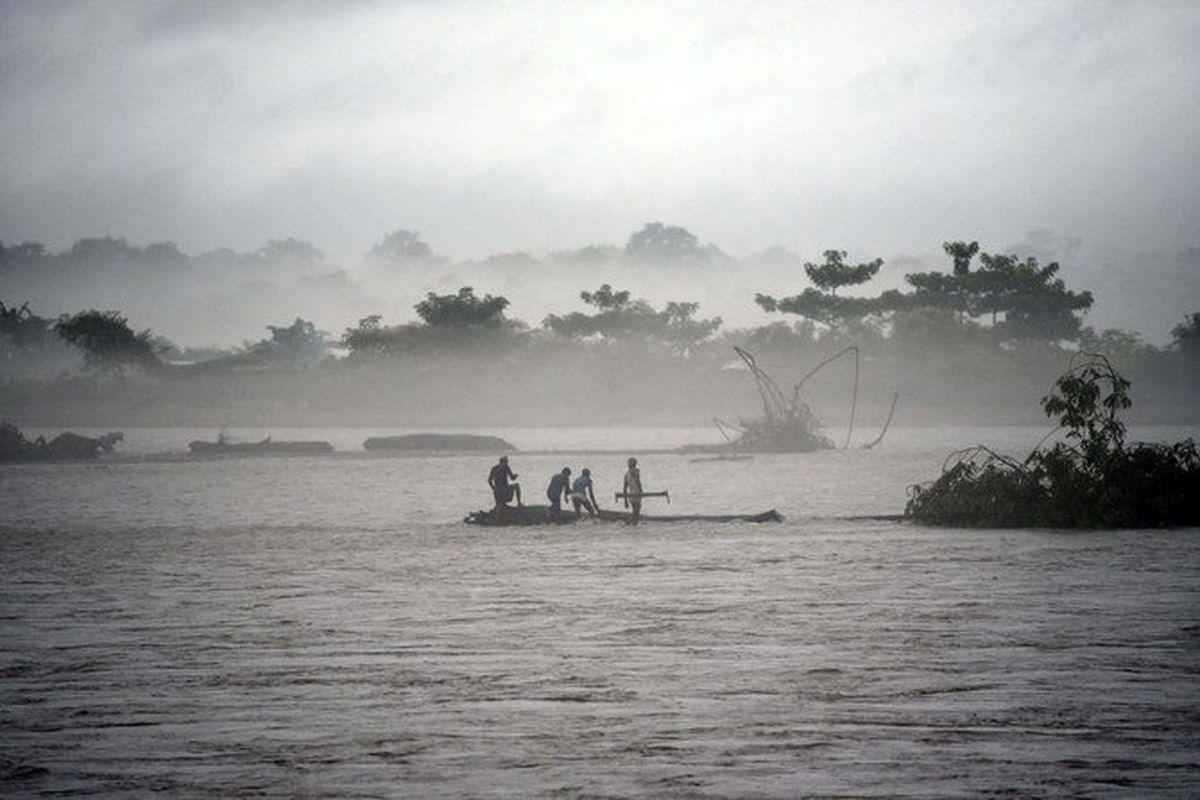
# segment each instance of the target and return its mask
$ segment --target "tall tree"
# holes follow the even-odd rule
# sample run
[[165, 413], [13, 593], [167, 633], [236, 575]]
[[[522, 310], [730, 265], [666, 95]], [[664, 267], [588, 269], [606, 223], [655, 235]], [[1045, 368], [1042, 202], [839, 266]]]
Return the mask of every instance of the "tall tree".
[[382, 264], [403, 265], [441, 260], [435, 257], [429, 244], [422, 240], [418, 232], [398, 228], [384, 237], [382, 241], [368, 252], [367, 259]]
[[698, 238], [688, 230], [679, 226], [665, 225], [660, 222], [649, 222], [630, 236], [625, 248], [626, 257], [636, 260], [659, 262], [676, 262], [706, 258], [706, 250], [700, 246]]
[[846, 262], [846, 251], [826, 250], [822, 264], [805, 263], [804, 268], [809, 278], [819, 289], [807, 288], [798, 295], [777, 299], [769, 295], [757, 294], [754, 301], [767, 312], [792, 313], [834, 329], [842, 327], [883, 309], [877, 300], [858, 297], [844, 297], [837, 294], [839, 288], [861, 285], [875, 276], [883, 264], [882, 258], [853, 265]]
[[958, 277], [969, 273], [972, 260], [979, 251], [979, 245], [976, 240], [969, 243], [962, 241], [943, 242], [943, 251], [953, 259], [953, 274]]

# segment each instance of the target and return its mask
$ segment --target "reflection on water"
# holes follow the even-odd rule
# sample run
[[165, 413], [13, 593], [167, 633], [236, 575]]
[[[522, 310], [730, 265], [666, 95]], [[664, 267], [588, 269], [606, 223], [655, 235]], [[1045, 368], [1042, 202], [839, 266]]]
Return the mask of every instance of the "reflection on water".
[[[0, 468], [0, 697], [0, 789], [9, 796], [61, 793], [358, 797], [535, 794], [629, 796], [961, 796], [1006, 790], [1015, 795], [1187, 796], [1200, 789], [1200, 716], [1194, 710], [1200, 664], [1200, 538], [1195, 530], [1091, 533], [947, 531], [833, 518], [899, 511], [907, 484], [933, 475], [945, 454], [943, 443], [914, 436], [882, 449], [695, 464], [679, 456], [649, 456], [642, 463], [647, 488], [669, 488], [679, 513], [782, 510], [784, 525], [581, 526], [565, 529], [477, 530], [457, 523], [466, 510], [487, 505], [487, 458], [297, 459], [79, 464]], [[533, 498], [565, 458], [517, 455], [512, 463]], [[602, 501], [620, 484], [620, 456], [569, 457], [566, 465], [593, 468]]]

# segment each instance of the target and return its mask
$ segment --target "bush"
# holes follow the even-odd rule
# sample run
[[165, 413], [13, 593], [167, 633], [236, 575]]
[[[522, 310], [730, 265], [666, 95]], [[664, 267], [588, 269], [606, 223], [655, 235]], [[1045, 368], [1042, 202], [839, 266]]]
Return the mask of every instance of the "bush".
[[905, 516], [925, 524], [970, 527], [1045, 527], [1100, 528], [1186, 526], [1200, 523], [1200, 454], [1191, 438], [1171, 445], [1125, 444], [1125, 427], [1118, 416], [1131, 405], [1128, 394], [1129, 384], [1102, 355], [1078, 353], [1049, 395], [1042, 399], [1043, 410], [1067, 430], [1065, 440], [1045, 449], [1037, 448], [1021, 463], [980, 446], [952, 454], [943, 467], [942, 475], [930, 484], [913, 486]]

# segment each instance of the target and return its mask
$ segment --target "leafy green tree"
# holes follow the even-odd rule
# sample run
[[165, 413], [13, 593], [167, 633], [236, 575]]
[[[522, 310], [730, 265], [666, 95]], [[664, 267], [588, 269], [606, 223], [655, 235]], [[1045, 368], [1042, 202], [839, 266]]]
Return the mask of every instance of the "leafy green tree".
[[312, 243], [292, 238], [280, 240], [269, 240], [255, 253], [256, 257], [263, 262], [272, 265], [283, 265], [288, 264], [311, 265], [324, 261], [325, 255]]
[[619, 310], [629, 305], [632, 294], [627, 290], [613, 291], [611, 284], [604, 284], [595, 292], [584, 291], [580, 292], [580, 300], [603, 311], [610, 311]]
[[845, 259], [847, 255], [846, 251], [828, 250], [823, 253], [825, 260], [820, 264], [806, 262], [804, 266], [805, 273], [817, 287], [836, 296], [838, 289], [847, 286], [859, 285], [868, 281], [875, 276], [883, 264], [883, 260], [879, 259], [854, 265], [846, 264]]
[[129, 327], [128, 320], [120, 312], [89, 310], [62, 319], [55, 324], [55, 330], [63, 340], [77, 347], [83, 352], [86, 366], [99, 371], [117, 373], [128, 367], [135, 367], [154, 372], [162, 370], [163, 365], [154, 348], [154, 334], [148, 329], [137, 333]]
[[612, 342], [640, 339], [659, 341], [679, 355], [689, 356], [700, 343], [711, 336], [721, 325], [721, 318], [696, 319], [699, 304], [687, 302], [668, 302], [663, 311], [657, 311], [645, 300], [632, 298], [629, 290], [614, 290], [610, 284], [603, 284], [598, 290], [580, 292], [580, 300], [597, 310], [591, 314], [576, 312], [561, 316], [549, 314], [542, 324], [561, 338], [576, 340], [595, 337]]
[[546, 260], [557, 263], [584, 266], [594, 266], [617, 261], [623, 252], [621, 248], [611, 245], [589, 245], [575, 250], [556, 251], [550, 254]]
[[262, 357], [270, 361], [294, 366], [314, 363], [328, 354], [328, 334], [317, 329], [314, 323], [297, 317], [290, 326], [266, 326], [270, 334], [270, 338], [253, 345], [250, 350], [252, 355]]
[[1184, 321], [1172, 328], [1173, 346], [1187, 356], [1195, 358], [1200, 357], [1200, 312], [1187, 315]]
[[22, 243], [6, 246], [0, 241], [0, 271], [22, 265], [37, 263], [47, 258], [46, 248], [42, 243], [27, 241]]
[[686, 357], [693, 355], [700, 344], [712, 336], [722, 324], [722, 319], [718, 317], [707, 319], [697, 319], [696, 314], [699, 309], [699, 304], [694, 302], [668, 302], [666, 306], [658, 315], [663, 325], [658, 334], [677, 354]]
[[419, 233], [403, 229], [398, 229], [384, 236], [382, 241], [368, 252], [367, 259], [381, 264], [398, 265], [438, 262], [445, 260], [435, 256], [429, 244], [421, 239]]
[[134, 251], [124, 238], [102, 237], [80, 239], [75, 242], [69, 253], [69, 259], [76, 261], [89, 262], [112, 263], [127, 260], [132, 256]]
[[969, 243], [961, 241], [954, 241], [950, 242], [943, 242], [943, 251], [953, 259], [953, 275], [958, 276], [967, 275], [970, 271], [970, 266], [973, 258], [979, 251], [979, 244], [976, 240]]
[[[881, 298], [881, 304], [894, 310], [922, 308], [951, 309], [962, 322], [965, 317], [991, 316], [995, 336], [1004, 341], [1073, 340], [1079, 336], [1082, 324], [1076, 313], [1088, 309], [1093, 303], [1091, 292], [1071, 292], [1057, 276], [1059, 265], [1053, 262], [1043, 266], [1032, 256], [1023, 261], [1013, 255], [979, 253], [978, 242], [945, 242], [943, 247], [954, 263], [953, 273], [934, 272], [907, 274], [904, 278], [914, 291], [907, 295], [892, 295]], [[971, 261], [977, 253], [982, 264], [978, 270], [970, 271]]]
[[34, 314], [26, 303], [18, 307], [9, 307], [0, 301], [0, 363], [4, 368], [1, 372], [11, 376], [23, 373], [41, 373], [64, 362], [63, 354], [69, 349], [55, 331], [53, 321]]
[[766, 311], [795, 314], [834, 329], [838, 329], [884, 309], [877, 299], [839, 296], [837, 292], [841, 287], [861, 285], [876, 275], [884, 262], [880, 259], [851, 265], [845, 262], [846, 251], [828, 250], [824, 252], [825, 259], [821, 264], [805, 263], [804, 269], [810, 279], [819, 289], [807, 288], [798, 295], [777, 299], [769, 295], [757, 294], [754, 301]]
[[1003, 339], [1012, 341], [1055, 340], [1076, 340], [1083, 325], [1076, 313], [1090, 308], [1094, 301], [1089, 290], [1077, 293], [1067, 289], [1062, 279], [1056, 277], [1060, 267], [1055, 261], [1043, 266], [1033, 256], [1023, 261], [1012, 255], [981, 255], [982, 268], [972, 275], [973, 313], [1004, 314], [1004, 319], [995, 323], [997, 334]]
[[657, 262], [675, 262], [704, 259], [707, 255], [705, 249], [700, 246], [698, 238], [683, 227], [666, 225], [660, 222], [649, 222], [630, 236], [625, 248], [625, 255], [634, 260]]
[[416, 311], [426, 325], [439, 328], [499, 328], [511, 325], [504, 315], [504, 311], [509, 305], [509, 301], [503, 296], [485, 295], [481, 298], [476, 296], [472, 287], [463, 287], [455, 294], [438, 295], [432, 292], [427, 294], [426, 299], [415, 305]]

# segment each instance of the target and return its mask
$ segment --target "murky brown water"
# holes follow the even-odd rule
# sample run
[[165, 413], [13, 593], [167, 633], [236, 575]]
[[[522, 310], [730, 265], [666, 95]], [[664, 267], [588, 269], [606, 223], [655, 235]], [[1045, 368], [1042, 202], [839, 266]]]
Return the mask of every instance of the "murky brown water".
[[[783, 525], [580, 526], [574, 529], [478, 530], [457, 523], [463, 512], [487, 504], [486, 459], [261, 459], [208, 463], [150, 462], [0, 468], [0, 788], [7, 797], [55, 794], [316, 797], [471, 796], [1195, 796], [1200, 780], [1200, 532], [953, 531], [831, 518], [899, 510], [907, 483], [933, 474], [946, 450], [912, 433], [890, 449], [757, 458], [734, 464], [695, 464], [671, 455], [644, 459], [647, 488], [670, 486], [674, 511], [757, 511], [776, 506], [790, 518]], [[534, 496], [564, 458], [517, 456], [513, 464]], [[594, 469], [602, 498], [619, 478], [620, 458], [565, 459]]]

